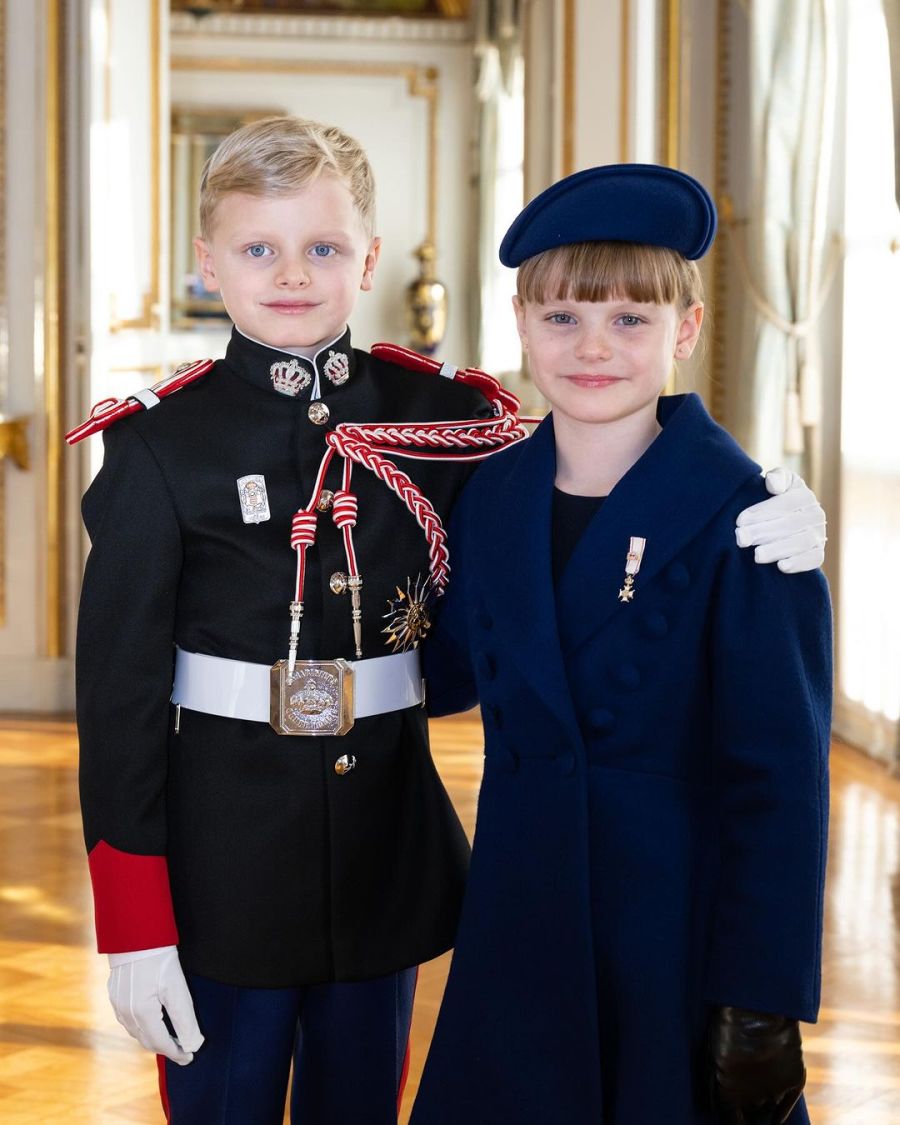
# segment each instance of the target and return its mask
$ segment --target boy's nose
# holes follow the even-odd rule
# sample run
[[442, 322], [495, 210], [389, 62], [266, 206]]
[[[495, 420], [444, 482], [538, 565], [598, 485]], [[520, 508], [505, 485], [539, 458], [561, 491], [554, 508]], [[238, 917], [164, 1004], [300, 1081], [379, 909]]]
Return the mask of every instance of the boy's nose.
[[305, 263], [301, 260], [292, 261], [284, 260], [276, 278], [276, 284], [281, 288], [289, 289], [302, 288], [309, 284], [309, 274]]

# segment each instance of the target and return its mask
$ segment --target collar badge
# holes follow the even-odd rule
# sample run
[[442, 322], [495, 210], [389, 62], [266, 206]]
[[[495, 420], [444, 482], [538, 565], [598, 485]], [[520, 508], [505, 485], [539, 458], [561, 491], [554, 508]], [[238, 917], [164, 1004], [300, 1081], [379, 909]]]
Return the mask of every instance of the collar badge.
[[349, 377], [349, 357], [344, 353], [330, 349], [328, 358], [324, 364], [323, 369], [325, 375], [333, 385], [339, 386], [346, 382]]
[[274, 389], [280, 393], [293, 397], [297, 395], [311, 384], [312, 377], [308, 370], [296, 358], [278, 360], [270, 366], [270, 375]]

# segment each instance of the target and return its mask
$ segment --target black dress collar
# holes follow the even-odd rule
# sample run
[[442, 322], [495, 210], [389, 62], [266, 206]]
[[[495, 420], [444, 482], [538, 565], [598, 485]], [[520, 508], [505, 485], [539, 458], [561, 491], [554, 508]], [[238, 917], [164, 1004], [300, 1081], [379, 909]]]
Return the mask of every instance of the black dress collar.
[[263, 389], [288, 397], [307, 401], [325, 397], [332, 391], [352, 381], [356, 368], [356, 361], [348, 327], [340, 337], [322, 347], [312, 359], [294, 355], [250, 339], [234, 328], [226, 351], [225, 362], [243, 379]]

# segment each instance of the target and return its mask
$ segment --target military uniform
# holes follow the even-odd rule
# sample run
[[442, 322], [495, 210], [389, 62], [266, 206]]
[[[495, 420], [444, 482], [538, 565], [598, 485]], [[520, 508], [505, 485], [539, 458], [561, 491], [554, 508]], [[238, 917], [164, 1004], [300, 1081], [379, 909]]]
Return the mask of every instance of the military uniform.
[[[340, 422], [423, 421], [491, 415], [488, 401], [471, 386], [395, 366], [351, 347], [349, 331], [310, 361], [292, 358], [234, 332], [223, 361], [158, 407], [134, 414], [105, 431], [105, 464], [84, 497], [83, 516], [91, 541], [79, 614], [77, 684], [81, 792], [101, 951], [127, 951], [177, 943], [185, 971], [232, 985], [273, 988], [372, 978], [433, 958], [452, 945], [467, 864], [467, 842], [431, 760], [421, 706], [360, 718], [346, 735], [297, 738], [277, 735], [267, 724], [172, 707], [174, 649], [267, 666], [286, 656], [297, 557], [291, 547], [292, 518], [314, 488], [328, 433]], [[383, 614], [409, 580], [428, 573], [428, 545], [414, 516], [373, 474], [358, 466], [352, 479], [359, 510], [353, 539], [362, 577], [362, 657], [388, 655]], [[336, 456], [324, 481], [315, 547], [308, 552], [299, 658], [356, 658], [342, 532], [333, 524], [328, 495], [341, 488], [342, 460]], [[410, 460], [402, 465], [440, 513], [447, 512], [468, 473], [466, 464]], [[280, 363], [282, 389], [272, 384]]]

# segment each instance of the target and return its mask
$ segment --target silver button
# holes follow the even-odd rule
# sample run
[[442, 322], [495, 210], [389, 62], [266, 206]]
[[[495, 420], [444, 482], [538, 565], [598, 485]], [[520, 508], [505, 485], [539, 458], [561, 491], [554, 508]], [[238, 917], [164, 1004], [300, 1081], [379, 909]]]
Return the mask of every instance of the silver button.
[[333, 492], [324, 488], [320, 494], [318, 502], [316, 506], [318, 511], [323, 512], [330, 510], [332, 506], [334, 498]]
[[356, 763], [356, 759], [354, 755], [345, 755], [339, 757], [336, 761], [334, 766], [335, 772], [339, 775], [343, 775], [355, 768]]
[[336, 572], [331, 575], [329, 583], [331, 591], [335, 594], [343, 594], [347, 588], [347, 576], [342, 572]]
[[308, 416], [311, 422], [317, 425], [322, 425], [329, 421], [330, 413], [329, 409], [325, 403], [317, 400], [311, 403], [308, 408]]

